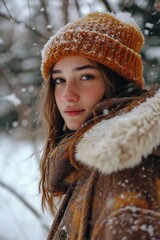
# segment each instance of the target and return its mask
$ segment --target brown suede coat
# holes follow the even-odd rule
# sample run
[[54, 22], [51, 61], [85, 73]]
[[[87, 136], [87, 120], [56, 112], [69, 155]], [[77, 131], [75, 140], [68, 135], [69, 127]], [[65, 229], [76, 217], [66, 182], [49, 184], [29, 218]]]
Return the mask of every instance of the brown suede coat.
[[[48, 164], [46, 183], [48, 190], [56, 195], [65, 194], [64, 200], [54, 221], [48, 236], [48, 240], [56, 239], [83, 240], [87, 239], [96, 240], [160, 240], [160, 90], [153, 89], [140, 97], [130, 98], [130, 100], [124, 98], [105, 101], [95, 108], [95, 112], [99, 114], [99, 117], [92, 119], [73, 135], [66, 140], [61, 142], [57, 148], [49, 155]], [[103, 116], [98, 113], [105, 109]], [[111, 156], [109, 151], [111, 148]]]

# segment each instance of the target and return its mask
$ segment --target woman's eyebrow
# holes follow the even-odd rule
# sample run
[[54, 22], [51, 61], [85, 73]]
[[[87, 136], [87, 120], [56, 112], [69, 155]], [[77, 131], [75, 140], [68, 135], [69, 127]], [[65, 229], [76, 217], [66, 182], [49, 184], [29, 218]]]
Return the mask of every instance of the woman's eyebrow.
[[[86, 65], [78, 67], [77, 67], [72, 70], [73, 72], [77, 71], [80, 71], [86, 69], [97, 69], [95, 66], [91, 65]], [[56, 74], [63, 73], [61, 70], [56, 69], [54, 70], [53, 68], [52, 73], [52, 74]]]
[[75, 71], [80, 71], [86, 69], [97, 69], [95, 66], [91, 65], [85, 65], [83, 66], [77, 67], [72, 70]]
[[62, 71], [57, 69], [58, 70], [54, 70], [53, 68], [52, 73], [53, 74], [57, 74], [62, 73]]

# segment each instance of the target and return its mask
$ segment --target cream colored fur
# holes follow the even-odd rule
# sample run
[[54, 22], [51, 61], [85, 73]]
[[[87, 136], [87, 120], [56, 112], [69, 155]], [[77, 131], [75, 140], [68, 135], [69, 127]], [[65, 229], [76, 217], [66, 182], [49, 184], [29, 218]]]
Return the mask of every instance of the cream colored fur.
[[97, 124], [88, 131], [84, 135], [79, 142], [76, 147], [76, 159], [82, 163], [88, 166], [93, 167], [103, 173], [107, 174], [126, 168], [135, 166], [141, 162], [142, 157], [148, 156], [152, 151], [152, 150], [160, 144], [160, 89], [153, 98], [148, 98], [146, 102], [145, 102], [135, 108], [131, 112], [121, 115], [117, 116], [109, 120], [104, 120]]

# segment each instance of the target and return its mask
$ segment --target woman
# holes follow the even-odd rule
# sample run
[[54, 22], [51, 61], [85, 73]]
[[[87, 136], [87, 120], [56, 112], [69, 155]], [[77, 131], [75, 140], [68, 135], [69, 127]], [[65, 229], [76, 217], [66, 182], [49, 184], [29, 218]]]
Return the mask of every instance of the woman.
[[139, 53], [144, 43], [143, 35], [133, 19], [128, 13], [120, 13], [116, 15], [108, 13], [92, 13], [64, 27], [47, 42], [42, 53], [42, 64], [41, 68], [44, 79], [44, 102], [43, 109], [47, 139], [41, 163], [41, 177], [40, 186], [42, 190], [42, 204], [44, 208], [48, 204], [52, 212], [55, 212], [54, 198], [64, 196], [63, 202], [55, 218], [47, 239], [75, 239], [82, 240], [86, 239], [97, 240], [153, 239], [160, 240], [160, 131], [160, 91], [156, 85], [149, 91], [143, 90], [143, 75], [142, 60]]

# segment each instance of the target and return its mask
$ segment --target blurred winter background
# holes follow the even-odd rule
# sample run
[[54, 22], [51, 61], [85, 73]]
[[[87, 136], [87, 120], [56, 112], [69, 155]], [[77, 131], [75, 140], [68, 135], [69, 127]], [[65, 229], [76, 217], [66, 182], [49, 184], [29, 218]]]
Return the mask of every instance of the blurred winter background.
[[43, 144], [43, 136], [39, 132], [40, 124], [38, 120], [37, 101], [36, 101], [42, 82], [42, 78], [40, 72], [41, 50], [48, 38], [62, 26], [68, 22], [74, 20], [87, 13], [94, 11], [109, 11], [118, 12], [119, 10], [131, 12], [140, 27], [141, 27], [146, 39], [142, 52], [144, 63], [144, 76], [146, 83], [146, 87], [156, 82], [160, 82], [160, 1], [145, 0], [77, 0], [0, 0], [0, 240], [45, 240], [52, 218], [49, 213], [43, 213], [41, 207], [40, 196], [38, 192], [39, 170], [39, 163], [41, 151]]

